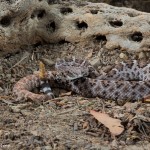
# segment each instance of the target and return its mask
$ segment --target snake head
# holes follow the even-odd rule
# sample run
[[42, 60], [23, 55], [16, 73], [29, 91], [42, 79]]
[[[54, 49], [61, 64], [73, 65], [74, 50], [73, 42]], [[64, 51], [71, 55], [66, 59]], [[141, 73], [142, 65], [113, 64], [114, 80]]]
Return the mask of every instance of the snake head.
[[90, 64], [85, 60], [77, 59], [73, 59], [74, 58], [70, 59], [66, 59], [60, 60], [57, 62], [56, 63], [55, 68], [56, 68], [58, 72], [62, 73], [63, 75], [66, 79], [67, 80], [75, 80], [83, 77], [87, 77], [89, 74], [89, 68], [87, 66]]

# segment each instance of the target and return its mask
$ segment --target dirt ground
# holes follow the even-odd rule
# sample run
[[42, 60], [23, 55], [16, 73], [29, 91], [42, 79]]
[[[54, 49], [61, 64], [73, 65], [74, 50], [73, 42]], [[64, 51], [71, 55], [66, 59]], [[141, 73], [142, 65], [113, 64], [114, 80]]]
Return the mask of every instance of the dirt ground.
[[[0, 149], [5, 150], [24, 150], [28, 149], [41, 150], [79, 150], [77, 149], [86, 150], [99, 150], [122, 149], [131, 149], [148, 150], [150, 147], [150, 104], [139, 102], [132, 103], [119, 101], [115, 102], [111, 100], [106, 100], [98, 98], [85, 98], [78, 95], [72, 94], [63, 90], [55, 89], [55, 94], [60, 96], [55, 99], [47, 101], [42, 103], [22, 100], [23, 101], [17, 101], [15, 96], [13, 95], [12, 90], [13, 85], [21, 78], [38, 70], [38, 61], [41, 60], [45, 63], [47, 69], [54, 69], [53, 67], [57, 59], [71, 56], [75, 56], [81, 58], [83, 57], [88, 59], [97, 67], [101, 65], [100, 61], [97, 61], [97, 57], [100, 52], [98, 47], [90, 46], [82, 48], [69, 43], [61, 43], [56, 45], [48, 45], [42, 46], [34, 45], [34, 47], [29, 47], [24, 51], [19, 52], [15, 54], [10, 54], [0, 59]], [[108, 129], [94, 118], [89, 112], [90, 109], [109, 114], [110, 116], [121, 120], [121, 122], [125, 129], [121, 135], [113, 137]], [[111, 63], [118, 58], [118, 54], [114, 55], [112, 53], [112, 57], [107, 57], [108, 62], [103, 57], [103, 61]]]

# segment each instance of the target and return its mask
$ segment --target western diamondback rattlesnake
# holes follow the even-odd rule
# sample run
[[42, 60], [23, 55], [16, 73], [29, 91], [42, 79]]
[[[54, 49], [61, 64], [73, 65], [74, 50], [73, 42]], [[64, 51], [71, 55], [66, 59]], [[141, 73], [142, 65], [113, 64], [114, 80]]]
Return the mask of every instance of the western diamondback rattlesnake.
[[[130, 101], [140, 100], [146, 97], [149, 97], [150, 91], [150, 64], [143, 64], [135, 60], [127, 63], [122, 62], [117, 65], [107, 73], [99, 73], [92, 67], [88, 61], [80, 59], [67, 59], [65, 60], [61, 60], [57, 62], [55, 66], [57, 71], [47, 71], [47, 80], [49, 81], [50, 87], [56, 87], [63, 88], [69, 90], [86, 97], [99, 97], [107, 99], [119, 100], [132, 100]], [[24, 98], [35, 100], [44, 100], [51, 99], [53, 94], [46, 95], [42, 94], [35, 94], [31, 92], [32, 89], [40, 86], [41, 82], [39, 77], [36, 73], [23, 78], [16, 83], [13, 89], [13, 91], [19, 99]]]

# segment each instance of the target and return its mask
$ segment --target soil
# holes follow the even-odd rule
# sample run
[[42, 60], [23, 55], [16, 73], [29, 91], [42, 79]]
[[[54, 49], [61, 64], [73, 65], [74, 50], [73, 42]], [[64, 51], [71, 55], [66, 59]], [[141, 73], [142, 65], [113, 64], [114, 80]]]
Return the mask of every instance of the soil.
[[[140, 102], [131, 103], [127, 101], [119, 101], [115, 102], [111, 100], [106, 100], [98, 98], [87, 98], [76, 95], [64, 90], [55, 89], [55, 94], [59, 96], [54, 99], [40, 103], [36, 101], [24, 100], [18, 101], [12, 91], [13, 85], [21, 78], [38, 70], [38, 63], [41, 59], [45, 64], [47, 69], [52, 70], [57, 59], [72, 56], [83, 58], [87, 58], [89, 61], [96, 62], [96, 57], [99, 52], [99, 48], [88, 46], [83, 48], [69, 43], [62, 43], [54, 45], [47, 45], [43, 46], [39, 45], [35, 45], [19, 52], [15, 54], [10, 54], [0, 59], [0, 149], [5, 150], [13, 149], [14, 150], [24, 150], [28, 149], [41, 150], [49, 150], [53, 149], [58, 150], [95, 150], [126, 149], [138, 149], [145, 150], [150, 148], [150, 104]], [[110, 131], [102, 124], [95, 119], [89, 112], [90, 109], [109, 114], [110, 116], [121, 120], [121, 122], [125, 129], [123, 133], [115, 137], [111, 135]], [[98, 66], [103, 64], [95, 64], [93, 65]], [[117, 60], [117, 56], [113, 58]]]

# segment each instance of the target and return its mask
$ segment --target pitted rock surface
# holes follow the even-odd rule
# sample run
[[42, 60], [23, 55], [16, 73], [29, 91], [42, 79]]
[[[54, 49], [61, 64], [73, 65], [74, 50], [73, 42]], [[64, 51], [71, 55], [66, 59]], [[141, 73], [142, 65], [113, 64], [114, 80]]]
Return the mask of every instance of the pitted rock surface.
[[68, 2], [55, 3], [45, 0], [40, 1], [38, 0], [21, 0], [3, 1], [1, 0], [0, 7], [0, 55], [16, 51], [20, 49], [25, 49], [27, 45], [33, 45], [39, 43], [49, 43], [68, 42], [73, 43], [84, 44], [91, 43], [100, 44], [101, 41], [105, 41], [105, 47], [111, 50], [118, 49], [130, 52], [150, 51], [150, 17], [149, 13], [141, 12], [133, 9], [120, 7], [115, 7], [107, 4], [101, 3], [86, 3], [83, 5], [77, 5], [74, 3]]

